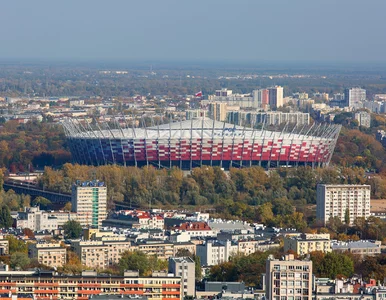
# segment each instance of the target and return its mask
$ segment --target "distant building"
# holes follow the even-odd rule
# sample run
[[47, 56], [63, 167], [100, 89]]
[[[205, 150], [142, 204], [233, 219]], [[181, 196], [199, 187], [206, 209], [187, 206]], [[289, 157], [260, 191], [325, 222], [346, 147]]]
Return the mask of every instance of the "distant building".
[[283, 87], [279, 86], [276, 86], [268, 88], [269, 96], [269, 103], [270, 107], [272, 110], [276, 110], [278, 108], [283, 106]]
[[49, 230], [49, 231], [56, 230], [58, 227], [57, 219], [48, 212], [39, 210], [39, 207], [25, 207], [24, 212], [19, 212], [16, 221], [16, 228], [28, 228], [32, 230], [32, 231], [36, 231]]
[[169, 258], [168, 265], [168, 272], [172, 274], [176, 277], [180, 277], [182, 282], [183, 282], [183, 286], [182, 290], [184, 296], [195, 296], [195, 263], [193, 259], [189, 257], [173, 257]]
[[353, 254], [358, 255], [362, 257], [367, 256], [373, 256], [381, 253], [381, 241], [376, 241], [360, 240], [358, 241], [354, 241], [344, 242], [336, 241], [332, 242], [331, 247], [332, 251], [337, 252], [343, 252], [341, 253], [349, 252]]
[[120, 258], [123, 252], [128, 251], [133, 251], [139, 249], [134, 245], [132, 245], [132, 242], [125, 239], [110, 239], [112, 240], [98, 241], [72, 241], [71, 246], [72, 250], [77, 254], [80, 259], [82, 264], [88, 267], [93, 268], [98, 268], [103, 269], [113, 265], [118, 264]]
[[344, 106], [355, 108], [359, 108], [363, 107], [363, 103], [366, 99], [366, 90], [361, 88], [346, 88], [344, 92], [344, 100], [345, 104]]
[[28, 244], [28, 254], [29, 258], [36, 258], [40, 264], [43, 264], [47, 266], [54, 267], [62, 267], [66, 262], [66, 258], [67, 252], [65, 247], [61, 247], [60, 243], [39, 243], [35, 244]]
[[186, 115], [185, 113], [186, 120], [190, 120], [196, 118], [206, 118], [208, 113], [207, 110], [203, 109], [189, 109], [191, 110], [186, 110]]
[[331, 247], [330, 234], [302, 234], [299, 236], [288, 236], [284, 237], [284, 252], [291, 250], [295, 252], [298, 255], [302, 256], [314, 251], [320, 251], [324, 253], [332, 252]]
[[313, 286], [312, 265], [312, 261], [307, 261], [295, 260], [293, 255], [285, 255], [283, 260], [274, 259], [271, 255], [266, 262], [266, 272], [265, 276], [266, 294], [266, 298], [270, 300], [297, 299], [306, 300], [312, 299]]
[[227, 262], [232, 253], [237, 253], [237, 246], [230, 241], [229, 240], [225, 241], [220, 241], [208, 240], [204, 243], [196, 246], [196, 255], [200, 257], [201, 265], [204, 266], [210, 266], [217, 265], [224, 262]]
[[287, 123], [291, 124], [304, 125], [309, 125], [310, 121], [310, 113], [296, 112], [286, 113], [278, 111], [257, 112], [239, 111], [232, 112], [228, 112], [227, 117], [228, 122], [243, 126], [244, 125], [254, 125], [258, 124], [273, 125], [279, 125]]
[[370, 199], [371, 189], [370, 185], [333, 185], [319, 184], [317, 187], [317, 219], [321, 220], [325, 225], [329, 220], [330, 218], [337, 217], [344, 223], [347, 215], [349, 216], [349, 224], [352, 225], [355, 219], [359, 217], [363, 217], [367, 219], [370, 215]]
[[78, 217], [77, 218], [82, 226], [94, 227], [98, 228], [102, 226], [102, 221], [106, 219], [107, 215], [107, 189], [103, 182], [95, 181], [88, 181], [84, 182], [78, 181], [72, 188], [72, 211], [77, 213]]
[[209, 103], [208, 107], [209, 115], [210, 118], [217, 121], [224, 121], [226, 120], [227, 110], [227, 105], [226, 103], [216, 102], [211, 102], [213, 103]]
[[370, 128], [371, 126], [371, 114], [367, 112], [363, 111], [355, 113], [355, 117], [354, 115], [355, 120], [357, 120], [359, 124], [358, 125], [366, 128]]

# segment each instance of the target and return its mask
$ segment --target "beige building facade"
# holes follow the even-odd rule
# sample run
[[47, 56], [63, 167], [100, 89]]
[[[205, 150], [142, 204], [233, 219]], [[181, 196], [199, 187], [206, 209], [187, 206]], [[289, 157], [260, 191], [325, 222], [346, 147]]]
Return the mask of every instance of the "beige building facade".
[[320, 251], [324, 253], [328, 253], [332, 251], [331, 248], [330, 234], [302, 234], [299, 236], [288, 236], [284, 237], [284, 252], [291, 250], [295, 252], [298, 255], [302, 256], [314, 251]]
[[66, 264], [67, 252], [66, 248], [61, 247], [60, 243], [39, 243], [37, 244], [30, 244], [28, 247], [28, 254], [30, 258], [36, 258], [40, 264], [43, 264], [52, 267], [61, 267]]
[[286, 255], [283, 260], [274, 259], [272, 256], [266, 262], [266, 273], [265, 277], [266, 289], [266, 298], [269, 300], [311, 300], [312, 298], [313, 287], [312, 280], [312, 261], [307, 261], [295, 260], [293, 255]]

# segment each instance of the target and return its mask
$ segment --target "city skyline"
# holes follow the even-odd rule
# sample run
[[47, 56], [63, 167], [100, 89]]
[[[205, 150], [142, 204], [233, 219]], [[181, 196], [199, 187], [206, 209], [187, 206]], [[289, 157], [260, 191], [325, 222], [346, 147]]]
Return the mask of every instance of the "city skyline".
[[54, 3], [47, 1], [35, 3], [23, 2], [24, 10], [20, 10], [20, 4], [12, 2], [4, 4], [0, 30], [3, 40], [0, 56], [1, 60], [64, 60], [87, 61], [103, 60], [112, 61], [136, 61], [157, 60], [161, 61], [246, 62], [353, 62], [357, 63], [374, 62], [386, 62], [382, 50], [386, 44], [383, 34], [385, 27], [382, 21], [382, 12], [386, 6], [385, 1], [322, 1], [312, 2], [300, 0], [296, 1], [264, 1], [240, 3], [225, 1], [220, 1], [183, 3], [169, 0], [161, 2], [149, 1], [136, 3], [119, 1], [112, 3], [97, 1]]

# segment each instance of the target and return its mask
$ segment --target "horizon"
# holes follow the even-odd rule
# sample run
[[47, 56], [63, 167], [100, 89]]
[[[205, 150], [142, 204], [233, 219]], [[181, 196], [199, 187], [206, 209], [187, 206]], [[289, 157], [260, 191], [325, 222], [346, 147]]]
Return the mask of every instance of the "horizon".
[[129, 61], [222, 62], [262, 63], [273, 62], [310, 63], [358, 63], [385, 64], [386, 60], [383, 50], [386, 46], [384, 34], [386, 27], [383, 21], [383, 12], [386, 8], [386, 2], [382, 0], [367, 2], [352, 0], [313, 2], [305, 0], [289, 1], [249, 1], [242, 3], [225, 0], [182, 2], [176, 0], [131, 2], [117, 0], [113, 3], [96, 0], [86, 0], [78, 3], [72, 0], [61, 3], [44, 0], [37, 2], [24, 2], [24, 9], [20, 10], [20, 3], [8, 2], [3, 4], [4, 14], [0, 21], [0, 33], [2, 37], [2, 46], [0, 50], [0, 60], [35, 60], [87, 62], [92, 61], [125, 62]]

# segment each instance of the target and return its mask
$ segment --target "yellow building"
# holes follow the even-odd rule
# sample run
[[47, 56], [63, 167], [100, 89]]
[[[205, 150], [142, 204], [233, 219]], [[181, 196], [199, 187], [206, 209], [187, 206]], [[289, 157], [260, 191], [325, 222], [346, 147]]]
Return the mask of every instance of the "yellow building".
[[298, 236], [286, 236], [284, 239], [284, 251], [286, 252], [290, 250], [294, 251], [298, 255], [302, 256], [314, 251], [320, 251], [324, 253], [332, 252], [331, 247], [330, 234], [302, 234]]

